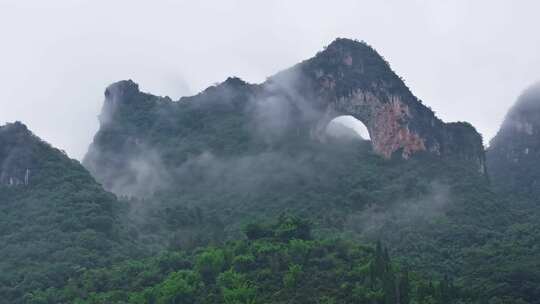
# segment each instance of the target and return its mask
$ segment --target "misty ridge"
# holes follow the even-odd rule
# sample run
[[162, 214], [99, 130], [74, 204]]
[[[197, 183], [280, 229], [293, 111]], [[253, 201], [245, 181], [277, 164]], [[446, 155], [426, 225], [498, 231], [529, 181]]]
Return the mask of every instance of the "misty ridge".
[[[181, 298], [191, 304], [204, 297], [206, 303], [228, 303], [231, 297], [240, 300], [233, 303], [251, 303], [257, 293], [289, 303], [296, 297], [305, 302], [338, 303], [333, 298], [348, 297], [342, 303], [483, 303], [475, 300], [489, 298], [491, 304], [516, 298], [533, 303], [540, 291], [537, 286], [537, 219], [540, 214], [533, 191], [538, 188], [536, 162], [540, 145], [536, 140], [540, 126], [535, 119], [539, 95], [534, 87], [524, 93], [509, 113], [493, 145], [485, 152], [480, 134], [467, 122], [446, 123], [415, 97], [385, 59], [366, 43], [339, 38], [312, 58], [268, 78], [262, 84], [251, 84], [232, 77], [199, 93], [175, 101], [140, 91], [134, 80], [119, 81], [106, 88], [99, 129], [83, 161], [83, 166], [34, 136], [21, 122], [0, 128], [0, 201], [9, 201], [0, 213], [0, 249], [8, 262], [0, 261], [0, 286], [10, 299], [31, 299], [32, 303], [69, 303], [79, 299], [102, 302], [172, 303]], [[320, 282], [328, 286], [330, 273], [345, 280], [331, 288], [332, 299], [318, 294]], [[42, 256], [39, 273], [30, 268], [13, 269], [20, 260], [29, 265]], [[298, 297], [302, 284], [312, 284], [307, 278], [317, 278], [313, 291]], [[363, 262], [355, 266], [343, 262], [362, 258]], [[410, 302], [408, 292], [421, 302]], [[409, 268], [419, 272], [409, 277]], [[523, 185], [520, 189], [506, 178]], [[428, 275], [437, 278], [424, 283]], [[484, 275], [497, 270], [497, 276]], [[50, 238], [58, 241], [43, 245]], [[398, 265], [389, 257], [397, 256]]]
[[1, 63], [0, 136], [0, 304], [473, 304], [540, 304], [540, 41], [533, 32], [540, 27], [540, 1], [506, 1], [264, 1], [71, 1], [38, 2], [0, 0]]
[[[82, 163], [102, 185], [128, 202], [131, 209], [128, 219], [141, 237], [151, 237], [151, 227], [160, 227], [160, 242], [164, 246], [181, 246], [198, 241], [188, 240], [181, 233], [190, 235], [206, 220], [206, 239], [238, 238], [247, 220], [264, 219], [270, 214], [292, 213], [313, 220], [319, 228], [318, 233], [333, 235], [349, 231], [366, 232], [364, 236], [370, 240], [381, 236], [373, 231], [384, 230], [385, 223], [398, 219], [406, 225], [428, 225], [431, 220], [444, 216], [447, 210], [456, 208], [448, 198], [456, 183], [455, 176], [438, 177], [440, 168], [420, 165], [431, 158], [444, 166], [484, 167], [481, 137], [471, 125], [461, 123], [445, 124], [415, 97], [380, 55], [366, 43], [345, 39], [337, 39], [327, 48], [312, 58], [270, 77], [261, 84], [249, 84], [238, 78], [230, 78], [193, 96], [173, 100], [141, 92], [137, 84], [130, 80], [117, 82], [106, 88], [99, 129]], [[364, 140], [359, 134], [358, 126], [367, 130], [371, 140]], [[403, 160], [416, 151], [419, 155], [410, 161]], [[347, 115], [349, 125], [340, 123], [342, 115]], [[436, 179], [437, 185], [426, 183], [430, 176]], [[480, 180], [484, 177], [476, 172], [471, 174]], [[165, 227], [159, 223], [164, 221], [172, 224]]]
[[[196, 209], [212, 214], [219, 210], [224, 211], [215, 220], [221, 223], [234, 223], [226, 229], [235, 236], [245, 221], [236, 221], [247, 214], [257, 218], [268, 212], [274, 213], [291, 212], [311, 217], [311, 213], [319, 214], [318, 222], [343, 211], [329, 211], [326, 215], [317, 210], [321, 200], [329, 208], [349, 210], [347, 215], [338, 215], [346, 222], [355, 223], [356, 231], [360, 225], [368, 237], [374, 236], [373, 231], [381, 229], [385, 219], [397, 217], [425, 221], [444, 214], [441, 203], [450, 191], [450, 187], [442, 184], [431, 185], [405, 203], [399, 189], [390, 190], [395, 194], [382, 201], [370, 197], [368, 187], [383, 188], [387, 185], [374, 186], [372, 168], [356, 168], [359, 161], [385, 162], [372, 152], [371, 141], [363, 139], [351, 126], [321, 118], [329, 115], [315, 96], [311, 96], [312, 85], [300, 68], [291, 68], [272, 77], [260, 85], [250, 85], [237, 78], [231, 78], [192, 97], [184, 97], [177, 101], [138, 92], [138, 86], [130, 81], [113, 84], [105, 92], [105, 101], [100, 118], [102, 129], [96, 136], [83, 163], [107, 189], [132, 203], [132, 220], [142, 223], [160, 219], [159, 210], [181, 209], [188, 213]], [[356, 195], [351, 189], [357, 188], [354, 183], [367, 183]], [[116, 141], [103, 144], [107, 136], [114, 136]], [[393, 205], [391, 211], [377, 212], [377, 208], [384, 209]], [[347, 180], [347, 175], [358, 176], [358, 180]], [[307, 202], [317, 196], [317, 203]], [[330, 229], [345, 229], [346, 225]], [[420, 205], [410, 204], [413, 200]], [[158, 219], [151, 219], [153, 213]]]
[[509, 110], [496, 136], [490, 141], [490, 145], [486, 151], [487, 163], [490, 168], [491, 172], [492, 181], [495, 187], [529, 195], [536, 196], [540, 193], [538, 186], [540, 185], [540, 170], [536, 169], [537, 160], [540, 154], [539, 148], [540, 144], [540, 83], [535, 83], [527, 88], [518, 98], [516, 102]]
[[532, 85], [525, 89], [519, 96], [517, 101], [509, 110], [501, 127], [503, 131], [512, 129], [519, 132], [523, 131], [529, 135], [533, 135], [533, 126], [540, 118], [538, 115], [540, 108], [539, 99], [540, 101], [540, 82]]
[[[159, 127], [176, 128], [175, 124], [182, 124], [175, 115], [177, 111], [186, 111], [199, 112], [208, 111], [225, 112], [224, 114], [238, 117], [242, 120], [234, 123], [246, 140], [257, 147], [239, 153], [243, 155], [221, 155], [224, 149], [220, 146], [212, 152], [211, 147], [188, 147], [190, 141], [174, 143], [184, 146], [178, 149], [185, 151], [184, 162], [172, 165], [164, 160], [167, 156], [150, 143], [143, 130], [130, 134], [123, 144], [126, 153], [105, 156], [92, 145], [83, 163], [92, 171], [93, 167], [93, 159], [108, 158], [111, 162], [125, 166], [128, 173], [124, 175], [118, 175], [118, 166], [111, 166], [111, 172], [105, 168], [98, 173], [109, 177], [113, 184], [104, 186], [115, 193], [121, 195], [150, 196], [157, 190], [171, 187], [182, 187], [182, 181], [187, 181], [197, 176], [226, 183], [235, 176], [239, 180], [245, 175], [247, 180], [259, 180], [253, 176], [258, 173], [255, 169], [270, 163], [269, 167], [275, 167], [281, 159], [284, 168], [293, 168], [304, 155], [289, 156], [279, 151], [289, 139], [304, 141], [310, 140], [310, 134], [305, 132], [306, 124], [323, 115], [298, 92], [299, 73], [292, 70], [280, 74], [264, 84], [254, 92], [245, 92], [246, 96], [238, 96], [238, 92], [233, 92], [235, 85], [245, 86], [239, 79], [231, 79], [224, 83], [208, 89], [198, 97], [182, 99], [175, 102], [150, 95], [148, 103], [152, 103], [152, 119], [150, 123]], [[129, 98], [128, 92], [117, 92], [123, 88], [113, 85], [107, 89], [105, 102], [100, 117], [102, 127], [114, 125], [118, 115], [119, 107], [125, 106], [123, 99]], [[204, 137], [199, 134], [191, 134], [195, 136]], [[212, 95], [205, 99], [206, 95]]]

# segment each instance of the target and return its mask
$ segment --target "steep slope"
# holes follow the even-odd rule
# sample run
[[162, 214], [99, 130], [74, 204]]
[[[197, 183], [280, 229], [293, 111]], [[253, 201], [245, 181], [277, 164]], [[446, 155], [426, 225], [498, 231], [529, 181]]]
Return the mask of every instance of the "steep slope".
[[315, 57], [304, 62], [293, 68], [274, 76], [278, 79], [284, 75], [300, 73], [303, 80], [309, 83], [299, 85], [308, 87], [313, 91], [303, 96], [313, 97], [324, 115], [317, 123], [324, 125], [330, 120], [340, 115], [351, 115], [363, 122], [368, 128], [375, 152], [388, 158], [397, 151], [404, 159], [419, 151], [427, 151], [436, 155], [453, 156], [469, 160], [483, 173], [484, 161], [482, 139], [470, 124], [462, 123], [445, 124], [427, 107], [411, 93], [399, 76], [394, 73], [387, 62], [373, 49], [369, 45], [346, 39], [337, 39]]
[[509, 191], [533, 197], [540, 195], [540, 168], [537, 163], [540, 159], [540, 83], [537, 83], [524, 91], [518, 99], [514, 106], [509, 110], [499, 131], [493, 139], [487, 152], [487, 157], [490, 175], [495, 185], [502, 191]]
[[52, 147], [35, 136], [22, 124], [17, 122], [0, 127], [0, 257], [0, 303], [22, 303], [26, 293], [31, 291], [65, 284], [67, 278], [87, 268], [101, 266], [132, 250], [127, 234], [123, 230], [115, 211], [118, 207], [115, 196], [103, 190], [77, 161], [69, 159], [64, 153]]
[[[498, 245], [494, 244], [488, 247], [489, 254], [483, 256], [492, 260], [496, 264], [504, 265], [497, 268], [500, 285], [504, 289], [516, 291], [524, 295], [528, 295], [527, 300], [532, 303], [540, 303], [540, 263], [540, 251], [538, 247], [540, 240], [540, 206], [537, 201], [540, 194], [540, 168], [539, 164], [540, 156], [540, 82], [527, 88], [519, 97], [516, 102], [509, 110], [497, 134], [492, 140], [486, 152], [486, 158], [489, 176], [494, 190], [499, 196], [507, 198], [508, 204], [514, 211], [516, 219]], [[486, 274], [493, 270], [480, 266], [477, 270]], [[515, 282], [520, 284], [511, 284]]]
[[83, 163], [106, 188], [118, 194], [143, 196], [165, 187], [171, 173], [188, 160], [206, 153], [220, 156], [249, 154], [255, 152], [274, 150], [300, 142], [321, 139], [328, 123], [339, 115], [352, 115], [364, 123], [369, 131], [374, 151], [386, 158], [396, 155], [406, 158], [423, 151], [445, 157], [467, 160], [480, 172], [484, 172], [484, 154], [481, 136], [467, 123], [445, 124], [439, 119], [410, 92], [403, 82], [390, 68], [387, 62], [368, 45], [347, 39], [337, 39], [316, 56], [270, 78], [264, 84], [254, 85], [232, 78], [195, 96], [182, 98], [178, 102], [140, 92], [137, 84], [131, 81], [122, 81], [108, 87], [105, 93], [105, 102], [100, 119], [101, 125]]
[[[130, 204], [137, 204], [137, 218], [147, 229], [138, 234], [153, 239], [153, 244], [184, 249], [206, 243], [241, 237], [241, 228], [247, 221], [274, 218], [285, 210], [316, 222], [315, 236], [343, 236], [370, 241], [384, 239], [394, 255], [425, 274], [456, 277], [459, 283], [483, 293], [487, 299], [521, 299], [533, 304], [540, 296], [540, 272], [535, 262], [540, 252], [534, 245], [538, 229], [520, 210], [493, 191], [484, 174], [484, 154], [481, 136], [467, 123], [444, 123], [416, 98], [376, 52], [366, 44], [339, 38], [317, 55], [256, 85], [232, 78], [197, 95], [175, 101], [141, 92], [133, 81], [122, 81], [107, 87], [100, 128], [83, 163], [106, 188], [129, 197]], [[339, 115], [351, 115], [362, 121], [369, 130], [371, 141], [353, 141], [327, 137], [325, 132], [328, 122]], [[202, 228], [206, 229], [204, 234], [196, 234]]]

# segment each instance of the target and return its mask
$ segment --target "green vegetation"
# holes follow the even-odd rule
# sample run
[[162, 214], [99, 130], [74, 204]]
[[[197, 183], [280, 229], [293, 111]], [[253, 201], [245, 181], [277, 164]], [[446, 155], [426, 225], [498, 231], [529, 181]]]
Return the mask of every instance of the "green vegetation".
[[[478, 172], [483, 155], [473, 143], [482, 140], [468, 123], [446, 124], [427, 139], [434, 139], [451, 134], [448, 146], [435, 147], [454, 151], [441, 157], [431, 153], [417, 153], [407, 161], [399, 157], [384, 159], [374, 153], [370, 142], [327, 138], [314, 132], [313, 122], [322, 116], [310, 84], [343, 78], [335, 89], [335, 99], [348, 95], [354, 89], [378, 88], [382, 99], [390, 92], [399, 95], [418, 118], [408, 126], [424, 135], [442, 122], [429, 115], [432, 111], [420, 104], [379, 55], [369, 46], [346, 40], [336, 41], [344, 47], [353, 42], [352, 55], [364, 59], [341, 65], [343, 47], [331, 48], [302, 64], [311, 80], [295, 82], [291, 90], [291, 69], [277, 75], [262, 85], [250, 85], [235, 77], [179, 102], [139, 92], [137, 85], [127, 80], [108, 87], [100, 129], [83, 163], [99, 183], [77, 162], [35, 137], [20, 122], [0, 127], [0, 303], [387, 303], [490, 303], [540, 303], [540, 207], [532, 192], [518, 193], [496, 187], [487, 176]], [[279, 219], [275, 224], [260, 224]]]
[[[107, 99], [104, 115], [110, 118], [100, 129], [84, 162], [85, 166], [109, 191], [139, 198], [121, 199], [129, 202], [131, 230], [141, 244], [150, 244], [152, 253], [165, 249], [188, 250], [208, 244], [216, 245], [241, 238], [241, 228], [250, 221], [262, 221], [275, 218], [284, 211], [314, 222], [313, 236], [323, 239], [336, 236], [369, 244], [382, 239], [395, 259], [423, 274], [440, 280], [447, 276], [459, 284], [493, 302], [509, 299], [532, 303], [540, 297], [540, 267], [534, 261], [540, 259], [540, 249], [535, 245], [539, 211], [533, 205], [523, 209], [523, 200], [504, 196], [494, 190], [487, 177], [479, 173], [479, 165], [483, 163], [482, 149], [480, 137], [468, 123], [446, 124], [444, 128], [429, 128], [443, 123], [431, 117], [431, 111], [421, 104], [382, 59], [368, 46], [339, 39], [343, 47], [329, 48], [317, 56], [271, 78], [263, 85], [250, 85], [234, 77], [197, 95], [183, 98], [177, 102], [139, 92], [136, 84], [128, 81], [113, 85], [108, 91], [116, 97]], [[410, 128], [434, 140], [451, 132], [449, 144], [439, 149], [453, 151], [448, 158], [419, 153], [407, 161], [397, 158], [386, 160], [372, 152], [371, 143], [363, 141], [314, 140], [312, 119], [320, 118], [320, 105], [311, 85], [325, 79], [315, 79], [321, 72], [336, 81], [335, 98], [347, 96], [353, 88], [367, 89], [373, 87], [381, 99], [390, 92], [399, 96], [408, 106], [415, 119], [410, 122]], [[351, 55], [355, 58], [350, 69], [340, 61], [348, 43], [354, 44]], [[297, 76], [298, 69], [306, 70]]]
[[[451, 296], [469, 299], [486, 299], [494, 303], [535, 303], [539, 293], [538, 208], [522, 199], [511, 200], [493, 192], [488, 180], [465, 163], [421, 154], [409, 160], [384, 160], [372, 153], [369, 142], [359, 141], [298, 142], [289, 150], [275, 150], [270, 158], [250, 158], [241, 171], [224, 174], [238, 166], [238, 159], [214, 158], [212, 166], [195, 164], [189, 168], [189, 174], [179, 174], [184, 187], [162, 190], [147, 198], [116, 200], [114, 196], [103, 191], [80, 165], [36, 138], [24, 128], [19, 132], [4, 132], [2, 156], [16, 166], [6, 169], [15, 176], [27, 168], [31, 169], [29, 185], [1, 186], [2, 209], [1, 288], [6, 303], [71, 303], [78, 300], [93, 303], [145, 303], [149, 298], [163, 304], [181, 301], [216, 303], [279, 303], [294, 298], [295, 302], [352, 303], [363, 297], [384, 299], [391, 281], [409, 291], [410, 303], [430, 303], [428, 295], [441, 303], [441, 295], [452, 279], [457, 292]], [[361, 268], [391, 254], [398, 263], [391, 263], [391, 275], [379, 277], [379, 287], [373, 289], [372, 278], [353, 274]], [[284, 210], [314, 223], [314, 229], [293, 217], [285, 217], [276, 225], [267, 226], [252, 223], [278, 217]], [[375, 243], [381, 239], [389, 249], [384, 253], [354, 243]], [[207, 174], [218, 162], [223, 168], [216, 177]], [[150, 253], [155, 257], [118, 262]], [[424, 281], [429, 276], [440, 283]], [[404, 266], [414, 272], [405, 273]], [[342, 240], [328, 240], [337, 236]]]
[[310, 233], [311, 228], [307, 222], [296, 217], [282, 216], [276, 224], [268, 226], [253, 224], [246, 228], [247, 239], [229, 242], [223, 246], [199, 248], [190, 252], [169, 252], [150, 259], [126, 261], [111, 268], [104, 268], [86, 271], [80, 278], [71, 281], [63, 288], [32, 293], [29, 303], [93, 303], [176, 303], [242, 304], [255, 303], [378, 303], [461, 303], [466, 300], [469, 304], [473, 300], [446, 280], [435, 282], [426, 280], [392, 262], [386, 250], [379, 243], [375, 248], [358, 245], [344, 240], [313, 240]]
[[540, 83], [536, 83], [525, 90], [508, 112], [502, 125], [496, 136], [491, 140], [490, 145], [486, 153], [491, 178], [496, 189], [502, 193], [510, 193], [514, 195], [522, 195], [521, 200], [525, 197], [533, 198], [533, 203], [537, 205], [537, 199], [540, 194], [540, 188], [537, 183], [540, 178], [540, 168], [538, 162], [540, 147], [540, 138], [538, 134], [540, 118]]
[[[295, 168], [302, 167], [308, 172], [317, 172], [312, 176], [283, 168], [276, 164], [268, 168], [255, 165], [249, 177], [255, 179], [267, 176], [266, 183], [255, 191], [241, 191], [225, 179], [219, 182], [207, 179], [189, 184], [189, 191], [160, 192], [153, 198], [170, 206], [183, 203], [201, 208], [202, 222], [219, 224], [224, 229], [216, 230], [214, 240], [239, 238], [242, 225], [251, 219], [263, 220], [276, 217], [284, 210], [315, 222], [314, 234], [318, 239], [337, 235], [362, 242], [375, 242], [382, 239], [396, 259], [422, 273], [440, 279], [449, 276], [459, 284], [490, 299], [507, 297], [532, 302], [540, 295], [538, 287], [540, 269], [535, 262], [540, 259], [540, 251], [537, 246], [539, 225], [535, 222], [539, 215], [538, 208], [522, 209], [520, 202], [508, 199], [493, 191], [487, 179], [465, 163], [451, 160], [446, 161], [429, 155], [421, 155], [406, 161], [397, 159], [386, 161], [372, 153], [367, 142], [354, 143], [336, 143], [311, 148], [312, 158], [307, 162], [298, 161]], [[265, 236], [267, 232], [254, 228], [248, 230], [248, 234]], [[190, 248], [185, 244], [175, 244], [174, 240], [167, 245], [176, 248]], [[294, 163], [282, 157], [281, 162]], [[163, 213], [166, 219], [169, 213]]]
[[[0, 174], [7, 180], [18, 180], [21, 184], [0, 184], [0, 303], [22, 303], [25, 293], [54, 286], [62, 286], [69, 278], [87, 269], [106, 265], [137, 252], [128, 235], [121, 224], [118, 215], [123, 207], [113, 195], [104, 191], [81, 165], [37, 138], [20, 123], [16, 123], [0, 127]], [[27, 184], [24, 183], [25, 172], [29, 171]]]

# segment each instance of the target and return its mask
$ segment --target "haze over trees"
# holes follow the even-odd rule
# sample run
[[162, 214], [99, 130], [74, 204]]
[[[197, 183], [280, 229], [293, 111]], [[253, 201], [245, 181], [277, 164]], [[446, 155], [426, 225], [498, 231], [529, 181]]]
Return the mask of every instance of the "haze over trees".
[[[415, 97], [380, 55], [366, 43], [339, 38], [317, 55], [256, 85], [233, 77], [196, 95], [175, 101], [141, 92], [135, 82], [125, 79], [108, 87], [97, 133], [82, 165], [36, 137], [20, 122], [0, 127], [0, 257], [0, 303], [441, 303], [539, 303], [540, 295], [540, 211], [536, 195], [537, 127], [534, 120], [540, 100], [530, 89], [518, 102], [485, 156], [481, 136], [468, 122], [445, 123]], [[342, 115], [352, 115], [365, 124], [371, 139], [363, 139], [349, 129], [337, 130], [342, 135], [328, 134], [328, 123]], [[519, 166], [519, 178], [506, 183], [504, 171], [510, 166]], [[521, 137], [507, 135], [516, 131]]]

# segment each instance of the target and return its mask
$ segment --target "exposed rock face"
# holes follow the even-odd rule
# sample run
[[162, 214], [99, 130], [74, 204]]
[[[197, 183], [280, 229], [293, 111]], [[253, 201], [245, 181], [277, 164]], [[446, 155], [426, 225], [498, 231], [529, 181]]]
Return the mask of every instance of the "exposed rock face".
[[515, 104], [508, 112], [502, 125], [497, 135], [493, 138], [487, 151], [488, 171], [495, 184], [502, 190], [509, 190], [527, 194], [537, 195], [540, 194], [540, 170], [537, 170], [540, 159], [540, 82], [524, 91]]
[[390, 68], [387, 62], [370, 47], [364, 44], [345, 39], [338, 39], [315, 57], [303, 63], [302, 69], [315, 82], [314, 86], [326, 114], [319, 124], [323, 125], [337, 116], [344, 115], [351, 115], [363, 122], [368, 128], [375, 151], [388, 158], [397, 152], [404, 158], [408, 158], [416, 152], [425, 151], [445, 156], [458, 156], [475, 162], [481, 172], [484, 172], [484, 156], [482, 138], [471, 125], [464, 123], [445, 124], [439, 119], [413, 95], [398, 76]]
[[35, 162], [31, 155], [29, 143], [38, 140], [27, 128], [26, 126], [19, 122], [16, 122], [0, 126], [0, 185], [9, 186], [27, 185], [30, 183], [33, 167], [35, 167]]
[[[410, 119], [410, 112], [408, 106], [397, 96], [388, 96], [389, 101], [384, 103], [370, 92], [364, 92], [359, 90], [346, 97], [339, 97], [334, 101], [330, 101], [327, 117], [345, 115], [351, 115], [365, 123], [369, 130], [375, 151], [387, 158], [391, 157], [393, 153], [402, 148], [401, 154], [404, 158], [408, 158], [416, 152], [426, 150], [425, 140], [415, 133], [410, 131], [407, 125], [402, 123]], [[436, 147], [433, 152], [440, 153], [439, 147]]]
[[131, 81], [122, 81], [109, 86], [105, 93], [105, 103], [100, 118], [101, 126], [83, 163], [108, 189], [120, 194], [134, 194], [132, 189], [141, 189], [150, 194], [170, 179], [169, 174], [157, 173], [151, 168], [175, 168], [194, 155], [210, 152], [219, 155], [290, 147], [304, 140], [323, 139], [327, 124], [337, 116], [350, 115], [363, 122], [368, 129], [375, 152], [386, 158], [396, 156], [406, 159], [419, 152], [433, 153], [445, 157], [455, 157], [469, 161], [484, 173], [484, 153], [481, 136], [467, 123], [445, 124], [415, 97], [379, 54], [366, 44], [346, 39], [337, 39], [314, 57], [279, 73], [260, 85], [249, 84], [237, 78], [231, 78], [194, 96], [181, 98], [178, 102], [140, 92], [137, 84]]

